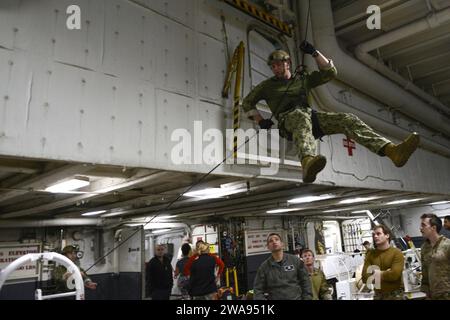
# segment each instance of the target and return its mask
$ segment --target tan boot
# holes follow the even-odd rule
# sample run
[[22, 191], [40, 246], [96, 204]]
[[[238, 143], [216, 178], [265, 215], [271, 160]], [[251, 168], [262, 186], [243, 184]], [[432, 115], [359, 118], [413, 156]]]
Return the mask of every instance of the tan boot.
[[326, 159], [324, 156], [320, 155], [315, 155], [317, 156], [307, 156], [302, 159], [303, 181], [305, 183], [311, 183], [315, 181], [316, 177], [317, 174], [325, 167], [326, 163]]
[[404, 166], [410, 157], [412, 153], [416, 150], [420, 142], [420, 137], [418, 133], [414, 132], [408, 136], [403, 142], [397, 145], [390, 143], [385, 147], [384, 152], [392, 161], [396, 165], [394, 166], [400, 167]]

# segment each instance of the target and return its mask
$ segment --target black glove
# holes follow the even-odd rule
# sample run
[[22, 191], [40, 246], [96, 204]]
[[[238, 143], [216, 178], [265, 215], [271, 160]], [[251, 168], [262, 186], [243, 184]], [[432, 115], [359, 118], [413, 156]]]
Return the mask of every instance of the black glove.
[[300, 44], [300, 48], [304, 53], [309, 54], [313, 54], [316, 50], [312, 44], [305, 40]]
[[274, 123], [271, 119], [263, 119], [258, 122], [258, 126], [259, 125], [261, 129], [270, 129]]

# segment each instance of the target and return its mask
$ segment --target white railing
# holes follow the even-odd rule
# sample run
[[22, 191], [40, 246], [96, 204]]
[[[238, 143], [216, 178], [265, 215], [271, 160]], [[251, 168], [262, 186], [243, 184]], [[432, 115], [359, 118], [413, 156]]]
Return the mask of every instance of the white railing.
[[15, 260], [4, 269], [0, 271], [0, 290], [10, 274], [20, 267], [21, 265], [32, 262], [36, 262], [40, 260], [50, 260], [55, 261], [65, 266], [68, 272], [72, 274], [67, 280], [69, 289], [73, 289], [72, 285], [72, 281], [74, 281], [74, 287], [75, 291], [65, 293], [43, 296], [41, 290], [37, 288], [35, 295], [36, 300], [44, 300], [64, 297], [75, 296], [76, 300], [85, 300], [84, 289], [84, 283], [79, 268], [69, 259], [65, 256], [54, 252], [47, 252], [45, 253], [34, 253], [25, 255]]

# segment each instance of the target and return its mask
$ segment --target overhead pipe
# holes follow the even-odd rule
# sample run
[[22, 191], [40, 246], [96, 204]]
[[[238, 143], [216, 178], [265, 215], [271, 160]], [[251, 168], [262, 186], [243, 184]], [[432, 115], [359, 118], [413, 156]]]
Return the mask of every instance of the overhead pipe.
[[[439, 113], [431, 106], [410, 93], [405, 91], [396, 84], [348, 55], [339, 47], [335, 33], [331, 4], [329, 0], [316, 0], [310, 2], [311, 6], [310, 10], [315, 42], [318, 48], [326, 54], [332, 54], [334, 62], [338, 69], [338, 78], [361, 91], [366, 93], [378, 100], [384, 102], [390, 106], [394, 107], [403, 113], [430, 127], [442, 132], [450, 136], [449, 118]], [[299, 3], [303, 4], [303, 0]]]
[[422, 99], [443, 112], [448, 115], [450, 115], [450, 108], [441, 102], [440, 100], [424, 91], [413, 83], [392, 70], [373, 56], [369, 54], [370, 51], [400, 40], [421, 32], [437, 27], [450, 21], [450, 8], [440, 11], [420, 20], [386, 33], [374, 39], [361, 43], [356, 47], [354, 52], [356, 57], [362, 62], [381, 73], [398, 84], [403, 88], [411, 92]]
[[449, 8], [439, 11], [428, 16], [422, 19], [416, 21], [405, 26], [400, 27], [396, 29], [383, 34], [373, 39], [364, 42], [357, 46], [364, 52], [368, 52], [381, 47], [403, 39], [423, 31], [437, 27], [450, 21], [450, 6]]
[[[402, 140], [410, 133], [407, 129], [402, 128], [395, 124], [387, 122], [382, 119], [357, 109], [351, 107], [337, 100], [332, 94], [327, 86], [320, 86], [315, 88], [316, 93], [315, 97], [319, 104], [325, 106], [332, 106], [333, 111], [351, 113], [355, 115], [379, 132]], [[450, 147], [440, 144], [429, 138], [422, 136], [421, 139], [421, 148], [437, 153], [446, 157], [450, 157]]]
[[[410, 133], [408, 130], [402, 128], [395, 124], [386, 121], [365, 111], [354, 108], [336, 99], [332, 94], [327, 86], [318, 86], [313, 91], [314, 98], [318, 102], [320, 106], [333, 111], [340, 112], [353, 113], [376, 130], [385, 134], [401, 140]], [[438, 143], [426, 137], [421, 137], [421, 147], [425, 149], [450, 158], [450, 146], [446, 146]], [[307, 5], [304, 1], [300, 1], [299, 12], [301, 16], [299, 18], [302, 24], [302, 32], [306, 31], [305, 30], [307, 18], [306, 14], [308, 10]], [[330, 51], [338, 53], [338, 56], [345, 56], [350, 63], [344, 65], [358, 64], [362, 66], [362, 65], [348, 56], [340, 50]], [[308, 30], [308, 40], [315, 39], [317, 40], [315, 28], [312, 30]], [[313, 60], [308, 57], [304, 57], [310, 62]], [[324, 1], [322, 0], [316, 0], [314, 3]], [[338, 76], [340, 72], [339, 65], [338, 67]], [[337, 46], [336, 40], [333, 41]], [[374, 72], [366, 67], [372, 73]], [[314, 5], [312, 1], [310, 5]]]
[[57, 227], [61, 227], [68, 226], [66, 227], [79, 226], [101, 226], [103, 219], [74, 218], [72, 219], [68, 218], [58, 219], [36, 220], [4, 220], [0, 221], [0, 228], [26, 228]]
[[44, 212], [63, 207], [76, 203], [79, 201], [101, 197], [110, 192], [125, 191], [134, 188], [138, 185], [140, 185], [154, 181], [158, 181], [158, 179], [164, 179], [172, 174], [169, 172], [160, 171], [141, 177], [129, 178], [123, 182], [103, 188], [92, 193], [83, 194], [46, 204], [17, 211], [9, 212], [0, 215], [0, 219], [6, 219], [27, 216], [37, 213]]
[[450, 115], [450, 108], [448, 107], [435, 97], [429, 94], [420, 88], [415, 85], [412, 81], [406, 79], [388, 67], [381, 61], [378, 60], [374, 57], [368, 53], [361, 51], [358, 47], [355, 50], [355, 56], [361, 61], [375, 70], [384, 75], [401, 86], [405, 90], [409, 91], [443, 112], [447, 115]]

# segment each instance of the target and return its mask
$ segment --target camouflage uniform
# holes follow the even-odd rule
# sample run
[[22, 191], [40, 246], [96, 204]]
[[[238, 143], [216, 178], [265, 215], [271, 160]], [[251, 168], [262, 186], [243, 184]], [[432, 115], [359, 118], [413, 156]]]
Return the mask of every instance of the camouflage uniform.
[[[59, 265], [54, 269], [53, 274], [53, 280], [55, 281], [56, 289], [55, 289], [57, 293], [61, 293], [71, 291], [73, 291], [67, 288], [67, 279], [64, 279], [64, 275], [67, 273], [67, 269], [64, 265]], [[79, 268], [81, 273], [82, 277], [84, 283], [92, 282], [90, 278], [86, 276], [86, 275], [85, 271], [81, 268]]]
[[332, 300], [331, 290], [332, 290], [330, 285], [326, 282], [326, 278], [322, 270], [318, 269], [319, 268], [314, 268], [314, 270], [312, 274], [311, 275], [311, 280], [312, 288], [313, 300]]
[[[300, 159], [303, 157], [316, 155], [316, 147], [315, 138], [319, 138], [324, 135], [328, 135], [340, 133], [344, 134], [375, 153], [382, 155], [381, 149], [390, 142], [376, 133], [356, 116], [348, 113], [318, 112], [314, 115], [310, 107], [311, 89], [332, 80], [338, 74], [331, 60], [327, 68], [309, 73], [304, 73], [301, 77], [287, 80], [273, 77], [262, 82], [253, 89], [243, 100], [243, 109], [250, 117], [255, 112], [257, 103], [261, 100], [265, 100], [273, 114], [278, 121], [281, 136], [288, 138], [291, 134], [298, 151]], [[317, 123], [313, 120], [316, 115]]]
[[422, 279], [421, 291], [425, 292], [431, 299], [450, 300], [450, 240], [441, 235], [433, 248], [428, 240], [425, 241], [421, 248]]
[[403, 290], [399, 289], [400, 290], [396, 290], [389, 292], [385, 292], [375, 291], [374, 298], [372, 299], [377, 300], [404, 300], [404, 294]]

